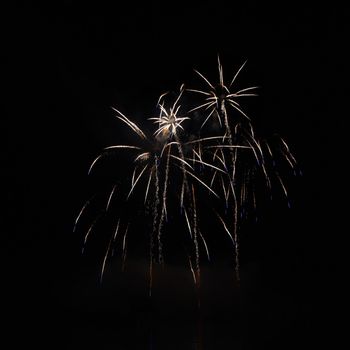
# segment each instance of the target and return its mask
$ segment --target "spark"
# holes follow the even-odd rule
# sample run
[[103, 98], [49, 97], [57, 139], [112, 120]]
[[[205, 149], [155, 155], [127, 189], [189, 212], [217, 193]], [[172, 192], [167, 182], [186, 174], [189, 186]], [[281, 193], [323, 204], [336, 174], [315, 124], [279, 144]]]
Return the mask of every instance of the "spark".
[[111, 200], [116, 188], [116, 185], [114, 185], [109, 197], [107, 203], [106, 207], [106, 211], [108, 211], [108, 210]]
[[81, 209], [78, 215], [75, 220], [73, 230], [74, 233], [76, 231], [77, 225], [83, 213], [86, 209], [87, 207], [95, 197], [95, 195], [93, 195], [90, 199], [86, 201], [86, 202]]
[[84, 253], [86, 244], [89, 236], [92, 230], [102, 215], [101, 213], [93, 222], [90, 226], [85, 235], [82, 248], [82, 254]]
[[[115, 244], [116, 239], [118, 234], [120, 222], [120, 219], [118, 219], [117, 227], [116, 228], [115, 232], [113, 236], [113, 239], [112, 244]], [[112, 257], [114, 254], [114, 248], [112, 251]]]
[[199, 234], [201, 238], [205, 248], [208, 260], [209, 262], [210, 260], [210, 256], [208, 246], [204, 237], [200, 231]]
[[110, 250], [111, 244], [113, 240], [113, 237], [111, 237], [111, 239], [109, 241], [105, 255], [103, 261], [101, 270], [100, 279], [100, 283], [102, 283], [105, 267], [106, 261]]
[[188, 256], [189, 264], [192, 275], [194, 282], [195, 285], [197, 285], [197, 281], [195, 272], [193, 268], [190, 256]]
[[116, 117], [125, 123], [138, 135], [143, 139], [145, 139], [147, 138], [143, 131], [133, 122], [129, 119], [123, 114], [118, 110], [116, 108], [112, 107], [113, 110], [117, 112], [120, 116], [118, 116]]
[[127, 245], [126, 240], [129, 228], [129, 223], [128, 223], [124, 234], [123, 241], [123, 247], [122, 245], [123, 252], [122, 269], [123, 272], [125, 269], [125, 265], [127, 253]]
[[134, 182], [133, 180], [133, 183], [129, 193], [127, 197], [128, 200], [133, 191], [136, 185], [143, 174], [147, 168], [148, 167], [148, 163], [142, 170], [138, 176]]
[[183, 211], [185, 212], [185, 216], [188, 228], [189, 233], [192, 240], [192, 231], [191, 227], [187, 213], [186, 209]]

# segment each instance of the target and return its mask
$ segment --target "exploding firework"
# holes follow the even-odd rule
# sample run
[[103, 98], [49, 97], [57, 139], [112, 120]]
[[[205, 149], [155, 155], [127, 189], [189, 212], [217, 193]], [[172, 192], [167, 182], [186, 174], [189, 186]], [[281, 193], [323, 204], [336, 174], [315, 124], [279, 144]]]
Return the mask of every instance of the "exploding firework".
[[[239, 239], [237, 229], [240, 217], [244, 217], [248, 202], [251, 201], [255, 209], [256, 203], [254, 188], [254, 183], [259, 175], [263, 177], [267, 188], [271, 192], [272, 177], [276, 177], [287, 199], [288, 195], [286, 188], [276, 169], [270, 167], [270, 163], [275, 164], [271, 148], [268, 142], [257, 137], [251, 119], [243, 110], [239, 101], [243, 97], [249, 97], [258, 96], [255, 92], [258, 86], [251, 86], [233, 92], [229, 90], [234, 87], [236, 81], [246, 62], [243, 63], [234, 75], [229, 85], [225, 85], [223, 70], [219, 57], [218, 58], [219, 80], [217, 84], [212, 83], [202, 74], [196, 70], [195, 71], [207, 86], [207, 90], [191, 89], [187, 90], [204, 96], [205, 101], [192, 109], [188, 112], [203, 111], [203, 120], [200, 130], [212, 119], [217, 120], [220, 126], [220, 131], [224, 136], [217, 145], [203, 147], [207, 152], [206, 156], [210, 159], [212, 164], [221, 164], [226, 171], [226, 175], [214, 169], [210, 183], [211, 187], [221, 192], [221, 197], [225, 203], [226, 212], [231, 213], [231, 218], [226, 219], [231, 223], [232, 230], [228, 230], [228, 226], [218, 212], [215, 212], [223, 227], [232, 239], [234, 247], [236, 280], [240, 281], [239, 266]], [[284, 140], [280, 138], [278, 152], [294, 170], [296, 166], [296, 161]]]
[[[161, 95], [157, 103], [159, 116], [147, 118], [157, 126], [153, 134], [149, 135], [130, 118], [114, 107], [115, 116], [131, 130], [136, 138], [134, 144], [121, 144], [108, 146], [92, 163], [89, 169], [89, 175], [101, 163], [104, 157], [112, 153], [126, 152], [128, 165], [132, 164], [131, 183], [125, 194], [121, 189], [125, 189], [125, 185], [114, 185], [106, 198], [105, 208], [87, 229], [83, 241], [83, 251], [90, 235], [100, 217], [110, 210], [112, 200], [119, 189], [119, 201], [130, 204], [134, 195], [142, 193], [143, 208], [151, 223], [149, 230], [149, 294], [152, 292], [154, 263], [164, 265], [163, 242], [162, 235], [170, 216], [170, 212], [175, 210], [180, 213], [179, 220], [183, 223], [190, 245], [186, 252], [195, 285], [199, 288], [200, 282], [201, 243], [208, 260], [210, 260], [210, 249], [199, 225], [200, 206], [199, 202], [205, 197], [212, 207], [212, 220], [217, 222], [229, 237], [233, 247], [235, 275], [238, 283], [240, 279], [239, 268], [239, 242], [238, 227], [239, 221], [245, 217], [250, 202], [256, 207], [255, 180], [262, 176], [269, 192], [275, 178], [287, 198], [286, 187], [275, 166], [275, 159], [278, 154], [294, 169], [297, 164], [284, 139], [278, 139], [279, 147], [273, 149], [268, 142], [257, 137], [251, 121], [241, 106], [240, 98], [255, 96], [257, 87], [253, 86], [238, 90], [232, 89], [245, 63], [238, 70], [229, 84], [225, 85], [222, 65], [218, 57], [219, 83], [214, 85], [202, 74], [195, 70], [208, 88], [204, 90], [186, 88], [182, 85], [174, 101], [169, 104], [168, 93]], [[108, 242], [101, 266], [100, 280], [102, 281], [107, 261], [112, 255], [118, 238], [121, 246], [122, 269], [124, 269], [127, 253], [127, 244], [132, 222], [124, 218], [121, 212], [117, 212], [117, 224]], [[186, 106], [182, 103], [183, 95], [195, 93], [205, 98], [203, 102], [194, 106]], [[188, 133], [194, 114], [199, 115], [201, 120], [199, 129]], [[84, 205], [76, 218], [74, 226], [75, 230], [86, 209], [95, 198], [91, 198]], [[212, 128], [213, 123], [218, 123], [220, 128]], [[207, 134], [202, 138], [201, 134], [205, 129]]]

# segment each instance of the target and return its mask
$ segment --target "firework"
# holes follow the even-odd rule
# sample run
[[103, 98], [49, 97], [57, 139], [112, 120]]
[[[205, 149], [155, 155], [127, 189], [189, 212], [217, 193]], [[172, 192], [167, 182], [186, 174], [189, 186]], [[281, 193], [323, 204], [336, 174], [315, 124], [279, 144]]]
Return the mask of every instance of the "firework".
[[[136, 138], [134, 144], [121, 144], [108, 146], [92, 162], [88, 172], [90, 174], [101, 164], [104, 157], [111, 153], [125, 152], [129, 158], [131, 184], [125, 194], [115, 184], [108, 194], [103, 211], [88, 228], [84, 236], [83, 251], [90, 235], [100, 217], [111, 209], [111, 203], [114, 197], [118, 195], [118, 200], [128, 204], [137, 193], [142, 192], [144, 208], [150, 218], [151, 224], [149, 231], [149, 292], [151, 296], [153, 281], [153, 268], [155, 263], [164, 264], [163, 240], [162, 235], [175, 204], [180, 213], [180, 219], [188, 233], [191, 245], [187, 253], [190, 268], [196, 287], [200, 285], [201, 241], [208, 260], [210, 260], [209, 246], [201, 231], [199, 219], [200, 209], [198, 193], [203, 193], [212, 204], [212, 217], [229, 237], [233, 247], [235, 275], [239, 283], [239, 242], [238, 227], [239, 221], [245, 217], [249, 200], [256, 208], [256, 196], [254, 190], [254, 180], [261, 175], [269, 191], [274, 176], [287, 198], [287, 189], [276, 168], [275, 157], [276, 152], [295, 170], [296, 161], [284, 140], [279, 138], [277, 152], [267, 141], [257, 137], [250, 118], [243, 110], [240, 98], [256, 96], [257, 85], [237, 90], [233, 87], [246, 62], [242, 64], [233, 77], [229, 84], [225, 84], [222, 64], [218, 56], [219, 79], [217, 84], [212, 84], [200, 71], [195, 71], [206, 85], [205, 90], [185, 88], [182, 84], [173, 102], [169, 103], [169, 93], [160, 95], [157, 104], [160, 115], [148, 118], [157, 127], [151, 136], [117, 108], [112, 107], [116, 118], [129, 128]], [[114, 247], [119, 238], [122, 249], [122, 269], [124, 270], [126, 261], [128, 240], [133, 223], [123, 218], [122, 213], [118, 213], [118, 222], [113, 234], [108, 241], [101, 268], [100, 279], [102, 281], [108, 258], [113, 256]], [[194, 106], [183, 105], [183, 96], [185, 94], [195, 93], [204, 98], [203, 102]], [[188, 131], [193, 123], [192, 117], [194, 113], [199, 114], [201, 119], [201, 126], [194, 132]], [[74, 227], [75, 231], [82, 216], [93, 199], [86, 202], [75, 220]], [[220, 125], [219, 131], [210, 127], [215, 121]], [[205, 129], [208, 134], [204, 137], [200, 136]]]
[[[243, 63], [234, 75], [230, 83], [226, 86], [224, 78], [223, 69], [218, 56], [218, 66], [219, 78], [217, 84], [211, 83], [203, 74], [196, 70], [195, 71], [204, 82], [207, 88], [206, 90], [192, 89], [187, 90], [203, 96], [205, 100], [188, 112], [203, 111], [203, 120], [200, 130], [213, 119], [217, 119], [224, 137], [215, 145], [203, 147], [206, 154], [200, 158], [207, 156], [213, 165], [217, 164], [224, 167], [226, 174], [214, 168], [210, 183], [213, 188], [218, 187], [221, 191], [221, 197], [225, 205], [225, 209], [232, 215], [227, 219], [231, 224], [232, 236], [222, 216], [215, 212], [224, 229], [230, 236], [234, 246], [236, 280], [240, 281], [239, 266], [239, 240], [237, 230], [240, 218], [244, 217], [248, 202], [252, 199], [255, 208], [256, 202], [253, 183], [258, 175], [262, 175], [269, 191], [271, 191], [271, 176], [276, 177], [287, 199], [288, 194], [285, 186], [276, 169], [269, 170], [269, 161], [273, 160], [271, 148], [266, 140], [261, 140], [257, 137], [250, 117], [244, 112], [240, 101], [241, 97], [249, 97], [258, 96], [255, 92], [258, 87], [252, 86], [237, 90], [231, 91], [246, 62]], [[283, 152], [279, 152], [292, 168], [296, 168], [296, 161], [284, 140], [280, 139]], [[267, 150], [263, 151], [262, 143]]]

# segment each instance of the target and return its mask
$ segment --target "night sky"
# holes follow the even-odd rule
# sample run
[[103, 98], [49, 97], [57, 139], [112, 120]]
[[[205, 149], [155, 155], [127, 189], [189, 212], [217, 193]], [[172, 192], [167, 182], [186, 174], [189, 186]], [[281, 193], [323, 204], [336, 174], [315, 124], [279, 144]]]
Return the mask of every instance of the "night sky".
[[[333, 7], [289, 4], [267, 5], [263, 2], [179, 1], [167, 4], [126, 2], [122, 5], [80, 4], [73, 1], [62, 1], [54, 5], [17, 5], [1, 12], [3, 94], [4, 102], [2, 135], [6, 142], [1, 171], [3, 200], [2, 245], [5, 322], [10, 328], [11, 340], [46, 348], [143, 349], [193, 349], [193, 339], [202, 339], [198, 349], [251, 348], [313, 348], [315, 341], [334, 343], [328, 324], [334, 308], [326, 299], [334, 293], [334, 244], [330, 235], [337, 226], [331, 218], [336, 209], [328, 204], [332, 195], [328, 175], [334, 161], [331, 156], [335, 124], [340, 127], [333, 101], [342, 98], [338, 90], [343, 67], [337, 58], [344, 24], [340, 9]], [[217, 53], [220, 57], [228, 80], [244, 61], [249, 60], [239, 78], [243, 86], [259, 85], [259, 97], [243, 104], [261, 133], [267, 135], [278, 133], [286, 139], [304, 175], [289, 178], [291, 209], [287, 208], [282, 199], [265, 203], [257, 223], [249, 223], [243, 228], [242, 247], [242, 287], [238, 291], [232, 280], [233, 269], [226, 258], [203, 266], [202, 316], [196, 311], [196, 299], [188, 268], [175, 261], [160, 273], [153, 300], [148, 299], [146, 267], [142, 249], [130, 259], [127, 271], [123, 275], [116, 266], [101, 287], [98, 283], [99, 254], [81, 257], [82, 231], [72, 233], [74, 220], [85, 200], [104, 183], [103, 177], [87, 177], [87, 170], [102, 148], [129, 138], [109, 107], [115, 106], [141, 125], [156, 112], [157, 98], [165, 91], [177, 91], [182, 83], [194, 87], [201, 82], [192, 70], [197, 69], [212, 79], [217, 79]], [[218, 255], [228, 253], [223, 243], [218, 249]]]

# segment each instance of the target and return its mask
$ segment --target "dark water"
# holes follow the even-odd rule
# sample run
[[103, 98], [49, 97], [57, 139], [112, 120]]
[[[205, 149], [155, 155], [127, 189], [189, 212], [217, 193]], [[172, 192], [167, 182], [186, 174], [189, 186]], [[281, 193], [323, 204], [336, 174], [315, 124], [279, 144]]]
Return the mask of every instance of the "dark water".
[[320, 335], [315, 330], [311, 324], [311, 316], [306, 310], [302, 310], [289, 300], [261, 300], [266, 305], [247, 305], [248, 310], [242, 310], [243, 306], [235, 309], [211, 311], [210, 313], [177, 310], [171, 305], [163, 305], [164, 309], [156, 311], [142, 312], [131, 311], [126, 313], [114, 312], [57, 313], [57, 321], [52, 322], [53, 328], [45, 331], [40, 341], [49, 335], [43, 343], [44, 347], [51, 348], [55, 346], [64, 349], [191, 349], [199, 350], [204, 349], [278, 349], [286, 349], [299, 348], [299, 344], [313, 346]]
[[240, 289], [236, 284], [229, 269], [203, 269], [201, 292], [199, 296], [194, 287], [187, 269], [170, 267], [162, 274], [158, 271], [152, 297], [148, 298], [146, 278], [141, 278], [143, 271], [138, 264], [129, 264], [129, 274], [111, 275], [102, 286], [96, 283], [96, 276], [87, 274], [78, 280], [76, 275], [72, 280], [61, 280], [41, 291], [35, 286], [35, 295], [24, 295], [25, 305], [11, 312], [14, 334], [10, 336], [13, 348], [25, 346], [43, 349], [145, 349], [153, 350], [176, 349], [191, 349], [195, 350], [210, 349], [295, 349], [306, 348], [313, 349], [320, 343], [325, 344], [330, 337], [321, 300], [302, 284], [297, 287], [287, 283], [282, 276], [277, 284], [270, 281], [259, 281], [259, 274], [253, 271], [254, 267], [242, 269], [242, 279]]

